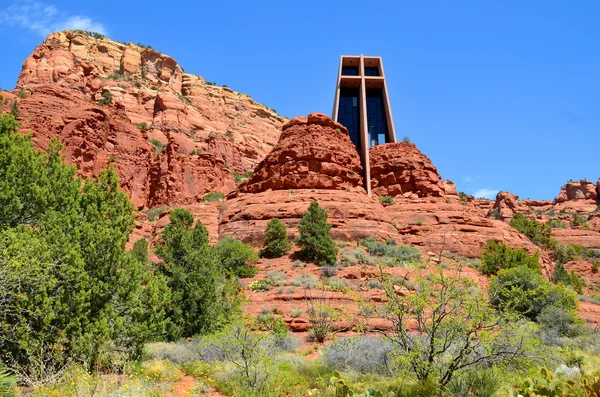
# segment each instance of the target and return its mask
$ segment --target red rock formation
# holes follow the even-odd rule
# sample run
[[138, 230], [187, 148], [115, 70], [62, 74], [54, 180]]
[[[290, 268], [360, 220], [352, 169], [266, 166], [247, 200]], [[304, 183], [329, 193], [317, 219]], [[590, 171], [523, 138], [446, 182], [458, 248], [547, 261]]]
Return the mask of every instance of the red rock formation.
[[512, 194], [508, 192], [502, 191], [497, 194], [495, 202], [491, 212], [489, 213], [494, 217], [504, 219], [510, 219], [514, 214], [518, 213], [527, 214], [531, 213], [530, 209], [523, 201], [519, 201], [519, 196]]
[[420, 152], [413, 143], [404, 142], [375, 146], [369, 150], [371, 169], [372, 194], [395, 196], [414, 193], [419, 197], [431, 196], [436, 197], [445, 197], [445, 188], [436, 168], [427, 157]]
[[356, 148], [350, 140], [346, 128], [322, 113], [312, 113], [307, 117], [298, 117], [291, 120], [282, 127], [282, 133], [276, 146], [257, 167], [249, 180], [239, 188], [241, 193], [256, 193], [268, 190], [295, 189], [331, 189], [364, 192], [362, 185], [362, 168], [359, 155]]
[[304, 212], [312, 201], [318, 201], [320, 206], [326, 210], [329, 216], [328, 223], [332, 224], [331, 237], [337, 240], [354, 241], [373, 236], [381, 240], [399, 237], [389, 216], [383, 211], [383, 207], [378, 201], [360, 193], [332, 190], [293, 189], [295, 190], [266, 191], [254, 194], [242, 194], [235, 198], [228, 200], [222, 204], [219, 221], [219, 237], [231, 236], [257, 246], [261, 245], [264, 240], [264, 232], [267, 222], [274, 218], [279, 218], [286, 226], [291, 237], [297, 233], [296, 227]]
[[[112, 162], [120, 175], [122, 187], [128, 191], [137, 207], [142, 208], [171, 200], [175, 204], [192, 203], [207, 191], [218, 190], [226, 194], [236, 187], [228, 176], [229, 170], [242, 173], [260, 162], [278, 140], [281, 125], [287, 120], [268, 108], [255, 102], [247, 95], [235, 92], [228, 88], [209, 85], [200, 77], [185, 73], [175, 60], [150, 48], [115, 42], [106, 38], [95, 38], [80, 31], [65, 31], [51, 34], [24, 62], [14, 93], [4, 96], [12, 101], [16, 93], [23, 131], [33, 131], [33, 141], [44, 149], [52, 137], [59, 137], [63, 142], [68, 162], [75, 164], [80, 174], [89, 177]], [[175, 155], [157, 160], [150, 139], [178, 148]], [[192, 153], [203, 153], [202, 157], [183, 158]], [[8, 112], [10, 103], [1, 107]], [[100, 101], [107, 102], [104, 106], [97, 106]], [[174, 151], [167, 147], [165, 153]], [[228, 170], [221, 169], [227, 163]]]
[[562, 203], [569, 200], [598, 200], [598, 184], [593, 184], [591, 181], [581, 180], [576, 182], [570, 182], [566, 184], [562, 187], [561, 191], [555, 200], [555, 203]]
[[477, 201], [473, 203], [463, 204], [456, 202], [450, 202], [437, 198], [406, 199], [397, 197], [393, 205], [384, 208], [398, 228], [401, 243], [423, 247], [435, 253], [450, 252], [461, 256], [473, 258], [481, 254], [489, 240], [501, 241], [512, 247], [523, 247], [532, 253], [540, 249], [503, 221], [485, 218], [490, 205], [479, 206]]

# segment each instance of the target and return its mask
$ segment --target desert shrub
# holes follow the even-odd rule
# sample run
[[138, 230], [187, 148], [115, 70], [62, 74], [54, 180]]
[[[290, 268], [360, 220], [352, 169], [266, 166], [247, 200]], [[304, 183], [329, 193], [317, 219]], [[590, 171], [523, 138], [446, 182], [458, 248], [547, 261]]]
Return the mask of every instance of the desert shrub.
[[199, 355], [191, 349], [189, 343], [185, 342], [156, 342], [152, 343], [145, 344], [144, 350], [145, 356], [152, 360], [167, 360], [176, 364], [180, 364], [201, 359]]
[[275, 336], [273, 342], [273, 348], [278, 351], [285, 352], [293, 352], [297, 350], [302, 345], [302, 341], [298, 337], [287, 335], [283, 336]]
[[273, 284], [277, 286], [279, 286], [286, 285], [287, 281], [286, 273], [282, 270], [278, 270], [276, 271], [271, 271], [267, 274], [267, 278], [271, 280], [272, 280]]
[[203, 201], [206, 202], [213, 202], [220, 201], [224, 199], [224, 194], [221, 192], [209, 192], [203, 196]]
[[317, 278], [310, 274], [300, 274], [295, 277], [291, 282], [291, 284], [297, 287], [302, 287], [306, 289], [311, 289], [316, 287], [318, 283], [318, 282]]
[[113, 95], [110, 91], [107, 91], [102, 94], [102, 99], [100, 99], [98, 103], [100, 106], [104, 106], [109, 105], [112, 101], [114, 96]]
[[588, 228], [589, 226], [587, 219], [577, 213], [573, 213], [572, 215], [571, 224], [572, 227], [577, 227]]
[[582, 323], [581, 319], [576, 316], [572, 311], [568, 311], [562, 308], [554, 306], [548, 306], [541, 310], [540, 314], [537, 316], [536, 321], [546, 330], [554, 332], [560, 336], [573, 337], [579, 336], [585, 332], [585, 327]]
[[151, 221], [155, 221], [160, 214], [168, 210], [170, 208], [167, 206], [159, 206], [161, 207], [157, 207], [150, 209], [148, 209], [147, 212], [148, 220]]
[[359, 264], [376, 265], [378, 261], [377, 259], [369, 255], [364, 249], [359, 247], [352, 249], [345, 247], [341, 251], [341, 258], [340, 263], [344, 266], [353, 266]]
[[147, 130], [149, 128], [147, 123], [146, 122], [142, 122], [138, 124], [137, 123], [137, 128], [142, 131]]
[[194, 226], [194, 217], [189, 211], [182, 209], [174, 209], [170, 215], [170, 223], [166, 225], [155, 252], [164, 261], [158, 268], [166, 277], [172, 293], [172, 300], [167, 313], [173, 324], [169, 329], [168, 337], [174, 339], [215, 331], [225, 326], [240, 309], [237, 294], [239, 287], [237, 279], [228, 276], [225, 272], [222, 263], [222, 252], [208, 244], [208, 230], [199, 220]]
[[317, 287], [317, 288], [325, 291], [346, 292], [350, 287], [349, 281], [343, 278], [333, 277], [329, 277], [325, 279], [325, 284]]
[[516, 387], [515, 394], [531, 397], [554, 396], [572, 396], [593, 397], [597, 396], [600, 389], [600, 373], [579, 375], [574, 381], [573, 376], [566, 376], [563, 374], [554, 374], [549, 370], [542, 368], [537, 376], [528, 378]]
[[557, 218], [550, 218], [546, 223], [547, 226], [551, 228], [566, 228], [566, 226], [565, 222]]
[[503, 386], [503, 382], [501, 376], [493, 370], [487, 369], [476, 369], [453, 379], [447, 386], [445, 391], [454, 397], [468, 397], [472, 396], [481, 397], [494, 397], [498, 395]]
[[583, 247], [572, 244], [557, 244], [553, 250], [553, 255], [556, 262], [565, 263], [575, 260], [580, 256]]
[[513, 311], [532, 320], [536, 319], [546, 307], [553, 306], [572, 313], [577, 309], [577, 301], [575, 293], [566, 289], [563, 285], [555, 285], [545, 279], [539, 271], [522, 266], [503, 270], [490, 279], [489, 290], [490, 301], [493, 306], [503, 310]]
[[384, 243], [378, 242], [375, 238], [371, 237], [370, 238], [361, 240], [360, 244], [365, 247], [369, 254], [378, 256], [391, 258], [391, 264], [396, 265], [403, 265], [407, 263], [415, 263], [421, 260], [421, 253], [419, 249], [414, 247], [404, 245], [400, 246], [396, 246], [394, 240], [389, 240]]
[[378, 196], [378, 200], [383, 204], [385, 205], [389, 205], [393, 204], [394, 198], [391, 196]]
[[155, 150], [155, 154], [158, 155], [160, 154], [165, 146], [164, 144], [157, 139], [150, 139], [149, 142], [154, 146]]
[[336, 275], [339, 268], [336, 266], [323, 266], [321, 269], [321, 274], [325, 277], [332, 277]]
[[498, 242], [491, 240], [487, 244], [485, 251], [481, 255], [481, 264], [479, 269], [485, 274], [488, 275], [496, 274], [499, 270], [512, 268], [520, 266], [524, 266], [531, 269], [540, 270], [541, 267], [539, 261], [539, 251], [534, 254], [536, 255], [531, 255], [523, 248], [512, 248], [506, 245], [502, 242]]
[[391, 375], [390, 353], [392, 352], [392, 345], [390, 341], [380, 338], [359, 336], [350, 338], [340, 338], [331, 343], [328, 343], [323, 352], [323, 360], [325, 364], [337, 370], [351, 370], [363, 374], [370, 373], [374, 374]]
[[148, 241], [144, 237], [135, 242], [130, 253], [140, 264], [146, 265], [149, 263]]
[[521, 233], [525, 234], [535, 245], [554, 247], [555, 242], [551, 237], [551, 228], [547, 225], [541, 224], [534, 219], [529, 219], [522, 214], [516, 213], [510, 221], [509, 224]]
[[219, 241], [215, 246], [217, 250], [222, 266], [240, 278], [246, 278], [255, 276], [257, 272], [256, 264], [258, 257], [252, 246], [230, 237], [226, 237]]
[[370, 289], [381, 289], [383, 288], [383, 284], [379, 280], [375, 279], [369, 279], [366, 283], [366, 287]]
[[286, 227], [279, 219], [275, 218], [268, 222], [265, 231], [265, 241], [262, 249], [260, 252], [260, 257], [273, 258], [280, 257], [288, 253], [291, 247], [291, 245], [288, 240]]
[[301, 248], [300, 255], [305, 258], [314, 262], [321, 266], [328, 265], [332, 265], [337, 263], [337, 257], [338, 249], [330, 236], [331, 225], [327, 224], [327, 220], [328, 216], [326, 211], [322, 209], [316, 201], [313, 201], [303, 216], [298, 226], [300, 233], [297, 239], [297, 243]]

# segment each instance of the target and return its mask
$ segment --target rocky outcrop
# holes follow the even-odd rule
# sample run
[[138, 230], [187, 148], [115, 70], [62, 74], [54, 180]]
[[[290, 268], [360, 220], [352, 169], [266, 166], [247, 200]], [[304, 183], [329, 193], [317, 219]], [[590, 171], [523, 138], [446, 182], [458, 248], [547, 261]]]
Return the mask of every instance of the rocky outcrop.
[[531, 211], [527, 204], [519, 200], [519, 196], [512, 194], [508, 192], [502, 191], [497, 194], [494, 204], [490, 213], [493, 217], [497, 218], [506, 219], [510, 219], [515, 213], [529, 214]]
[[364, 192], [362, 176], [363, 171], [359, 155], [349, 136], [345, 127], [323, 114], [319, 113], [312, 113], [307, 117], [298, 117], [291, 120], [282, 127], [282, 133], [276, 146], [255, 169], [251, 178], [239, 188], [241, 193], [256, 193], [271, 190], [294, 189], [329, 189], [349, 191]]
[[383, 196], [387, 195], [392, 196], [415, 194], [419, 197], [445, 197], [445, 186], [436, 168], [427, 157], [419, 151], [413, 143], [403, 142], [380, 145], [373, 147], [369, 151], [371, 170], [371, 181], [373, 194]]
[[150, 195], [148, 199], [148, 208], [164, 205], [186, 205], [201, 202], [205, 194], [215, 192], [226, 194], [235, 189], [236, 185], [228, 170], [224, 168], [224, 162], [209, 154], [199, 154], [189, 155], [181, 154], [177, 143], [171, 140], [152, 166], [149, 179], [150, 187]]
[[[51, 34], [25, 61], [14, 92], [3, 96], [11, 101], [1, 105], [3, 111], [9, 111], [13, 100], [18, 101], [19, 120], [24, 131], [32, 131], [35, 144], [45, 150], [51, 138], [58, 137], [62, 140], [67, 161], [76, 165], [79, 173], [85, 176], [93, 175], [110, 164], [114, 165], [120, 175], [122, 187], [129, 192], [137, 208], [146, 208], [173, 198], [177, 204], [193, 202], [206, 191], [229, 192], [236, 188], [228, 176], [230, 172], [242, 173], [255, 167], [278, 141], [281, 125], [287, 120], [268, 108], [253, 101], [249, 96], [224, 87], [207, 84], [201, 77], [185, 73], [175, 60], [150, 48], [94, 37], [82, 31], [65, 31]], [[172, 153], [169, 147], [175, 148], [175, 155], [158, 159], [154, 149], [159, 146], [166, 146], [162, 153]]]
[[598, 200], [598, 185], [586, 180], [581, 180], [574, 182], [569, 182], [563, 186], [559, 194], [555, 199], [555, 203], [561, 203], [565, 202], [569, 200]]
[[292, 190], [283, 190], [267, 191], [254, 194], [242, 194], [235, 198], [228, 200], [222, 204], [219, 219], [219, 237], [231, 236], [257, 246], [262, 245], [267, 222], [274, 218], [279, 218], [286, 226], [291, 237], [297, 233], [296, 227], [306, 209], [312, 201], [317, 201], [321, 207], [325, 209], [329, 215], [328, 223], [332, 225], [331, 235], [335, 240], [348, 241], [354, 241], [373, 236], [381, 240], [398, 237], [397, 231], [393, 225], [390, 216], [383, 211], [383, 206], [376, 200], [363, 193], [350, 192], [335, 190], [297, 189]]
[[470, 258], [478, 257], [483, 251], [489, 240], [501, 241], [512, 247], [523, 247], [532, 253], [540, 249], [506, 223], [500, 220], [487, 218], [488, 205], [479, 206], [477, 202], [466, 204], [451, 202], [439, 198], [419, 199], [406, 199], [396, 197], [394, 204], [385, 208], [398, 230], [401, 243], [423, 247], [435, 253], [448, 252]]

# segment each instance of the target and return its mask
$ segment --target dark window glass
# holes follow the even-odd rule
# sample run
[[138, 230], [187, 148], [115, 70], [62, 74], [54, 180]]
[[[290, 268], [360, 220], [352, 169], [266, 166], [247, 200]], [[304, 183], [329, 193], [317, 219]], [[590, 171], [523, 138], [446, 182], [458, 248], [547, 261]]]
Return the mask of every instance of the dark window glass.
[[381, 89], [367, 89], [366, 94], [368, 137], [368, 141], [369, 147], [371, 147], [388, 142], [387, 125], [387, 121], [385, 117], [383, 96]]
[[367, 76], [379, 76], [379, 68], [377, 67], [369, 67], [365, 66], [364, 71], [364, 75]]
[[359, 75], [359, 70], [358, 66], [342, 66], [342, 75], [357, 76]]
[[355, 145], [356, 147], [360, 149], [360, 135], [359, 106], [358, 101], [359, 93], [359, 89], [351, 88], [342, 88], [340, 91], [340, 97], [338, 111], [338, 121], [348, 129], [349, 135], [351, 140]]

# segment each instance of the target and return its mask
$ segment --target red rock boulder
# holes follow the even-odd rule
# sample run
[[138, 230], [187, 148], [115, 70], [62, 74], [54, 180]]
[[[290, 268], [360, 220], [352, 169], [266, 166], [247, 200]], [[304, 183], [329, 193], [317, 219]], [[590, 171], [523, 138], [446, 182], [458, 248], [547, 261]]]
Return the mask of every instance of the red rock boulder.
[[373, 147], [369, 151], [371, 170], [371, 181], [373, 194], [395, 196], [413, 193], [420, 197], [430, 196], [437, 197], [445, 197], [445, 187], [437, 170], [428, 157], [419, 151], [413, 143], [404, 142], [386, 144]]
[[256, 168], [251, 178], [239, 188], [241, 193], [257, 193], [269, 190], [300, 189], [328, 189], [349, 191], [364, 192], [362, 174], [363, 170], [358, 152], [350, 139], [346, 128], [332, 120], [329, 116], [319, 113], [312, 113], [307, 117], [297, 117], [283, 125], [279, 141], [273, 149]]
[[555, 200], [555, 203], [561, 203], [570, 200], [598, 200], [598, 186], [600, 183], [595, 184], [589, 181], [583, 180], [574, 182], [570, 182], [566, 184], [562, 187], [561, 191]]

